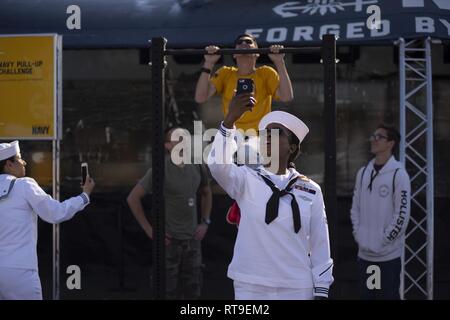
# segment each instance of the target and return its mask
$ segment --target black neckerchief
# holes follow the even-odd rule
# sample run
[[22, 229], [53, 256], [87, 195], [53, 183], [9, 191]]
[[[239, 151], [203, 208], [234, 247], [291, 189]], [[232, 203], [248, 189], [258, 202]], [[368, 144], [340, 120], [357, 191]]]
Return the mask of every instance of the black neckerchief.
[[15, 178], [11, 180], [7, 193], [5, 189], [5, 191], [6, 193], [1, 196], [0, 195], [0, 200], [6, 199], [14, 186], [15, 182], [16, 182], [16, 178]]
[[294, 194], [290, 192], [294, 184], [297, 180], [299, 176], [296, 176], [289, 181], [285, 189], [281, 190], [276, 186], [270, 178], [258, 172], [261, 177], [266, 184], [270, 187], [273, 193], [266, 205], [266, 211], [265, 220], [266, 224], [269, 224], [278, 217], [279, 203], [280, 198], [286, 195], [290, 195], [292, 197], [291, 204], [292, 212], [293, 216], [294, 230], [295, 233], [298, 233], [301, 228], [300, 210]]

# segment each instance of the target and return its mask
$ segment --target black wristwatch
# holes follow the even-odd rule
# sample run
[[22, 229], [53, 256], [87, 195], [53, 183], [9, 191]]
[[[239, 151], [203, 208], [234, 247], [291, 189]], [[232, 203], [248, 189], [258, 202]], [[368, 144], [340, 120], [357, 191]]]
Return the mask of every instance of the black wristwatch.
[[208, 225], [208, 227], [211, 223], [211, 222], [210, 218], [203, 218], [202, 216], [202, 223]]

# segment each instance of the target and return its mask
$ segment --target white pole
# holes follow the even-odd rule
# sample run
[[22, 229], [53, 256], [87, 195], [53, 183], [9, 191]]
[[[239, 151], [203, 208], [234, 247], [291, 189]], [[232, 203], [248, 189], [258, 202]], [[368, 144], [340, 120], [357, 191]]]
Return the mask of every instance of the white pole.
[[[405, 108], [406, 104], [405, 72], [405, 40], [401, 37], [398, 42], [399, 44], [399, 59], [400, 93], [400, 111], [399, 115], [400, 121], [400, 129], [401, 139], [399, 149], [399, 159], [402, 164], [406, 166], [405, 160], [406, 130], [406, 112]], [[401, 265], [400, 288], [400, 296], [401, 300], [404, 300], [405, 291], [405, 241], [402, 247]]]
[[[59, 224], [54, 224], [53, 227], [53, 300], [59, 300], [60, 295], [59, 288], [60, 288], [59, 283], [60, 279], [59, 278], [60, 273], [59, 271], [60, 263], [59, 259], [60, 255], [60, 228]], [[60, 196], [59, 179], [59, 140], [53, 140], [53, 195], [54, 199], [59, 201]]]
[[427, 284], [428, 300], [433, 300], [433, 272], [434, 264], [433, 266], [434, 254], [434, 165], [433, 142], [433, 111], [432, 88], [432, 83], [431, 38], [426, 38], [426, 46], [427, 94], [427, 139], [426, 147], [427, 157], [427, 186], [426, 190], [427, 194], [427, 267]]

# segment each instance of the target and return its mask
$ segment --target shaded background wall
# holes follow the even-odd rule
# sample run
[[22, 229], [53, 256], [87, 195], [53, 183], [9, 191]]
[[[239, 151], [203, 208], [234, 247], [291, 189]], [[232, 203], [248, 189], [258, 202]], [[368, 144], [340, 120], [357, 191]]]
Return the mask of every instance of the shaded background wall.
[[[105, 298], [150, 299], [151, 243], [134, 219], [126, 204], [126, 195], [151, 164], [150, 89], [150, 69], [145, 63], [145, 53], [138, 50], [65, 50], [63, 60], [63, 136], [61, 157], [61, 193], [63, 198], [79, 193], [79, 166], [81, 161], [88, 161], [97, 185], [92, 198], [92, 205], [72, 220], [61, 224], [61, 299], [101, 299]], [[349, 211], [354, 180], [357, 170], [370, 159], [368, 137], [380, 121], [398, 123], [399, 89], [395, 47], [341, 47], [337, 87], [337, 185], [339, 212], [338, 239], [338, 251], [333, 253], [336, 263], [332, 296], [342, 299], [357, 299], [356, 246], [352, 238]], [[443, 62], [450, 57], [445, 55], [443, 46], [433, 46], [433, 74], [435, 173], [435, 299], [450, 298], [450, 267], [448, 235], [450, 224], [447, 212], [450, 207], [449, 141], [450, 115], [449, 101], [450, 65]], [[297, 163], [298, 170], [321, 184], [324, 177], [324, 146], [322, 68], [317, 57], [296, 55], [285, 57], [294, 88], [294, 101], [288, 104], [275, 103], [273, 108], [289, 111], [303, 118], [312, 130], [302, 145], [302, 154]], [[213, 185], [214, 197], [212, 216], [213, 222], [203, 244], [204, 256], [203, 299], [233, 299], [232, 283], [226, 276], [226, 269], [231, 258], [236, 231], [235, 227], [227, 224], [224, 219], [230, 200], [217, 185]], [[215, 128], [222, 118], [220, 100], [216, 98], [199, 107], [192, 99], [201, 64], [201, 57], [190, 61], [168, 57], [170, 75], [168, 75], [180, 113], [179, 119], [186, 127], [192, 127], [192, 120], [202, 118], [205, 128]], [[51, 160], [51, 144], [46, 142], [25, 142], [23, 156], [29, 163], [29, 174], [50, 188]], [[39, 259], [45, 298], [51, 298], [51, 226], [40, 221]], [[66, 267], [73, 264], [80, 265], [82, 273], [82, 290], [65, 290]], [[168, 108], [167, 118], [174, 122], [173, 109]], [[223, 63], [232, 64], [231, 57], [225, 57]]]

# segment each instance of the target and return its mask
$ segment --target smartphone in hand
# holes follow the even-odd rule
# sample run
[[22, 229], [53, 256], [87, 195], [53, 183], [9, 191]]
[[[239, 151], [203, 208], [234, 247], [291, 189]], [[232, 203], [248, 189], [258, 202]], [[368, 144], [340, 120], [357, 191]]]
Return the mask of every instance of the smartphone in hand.
[[81, 172], [82, 182], [82, 186], [84, 186], [86, 182], [86, 178], [89, 173], [88, 168], [88, 164], [85, 162], [84, 161], [81, 165]]
[[[254, 92], [254, 83], [252, 79], [242, 78], [241, 78], [237, 80], [236, 92], [236, 96], [237, 95], [245, 93], [250, 93]], [[253, 107], [255, 105], [254, 104], [251, 100], [247, 106], [249, 106]]]

